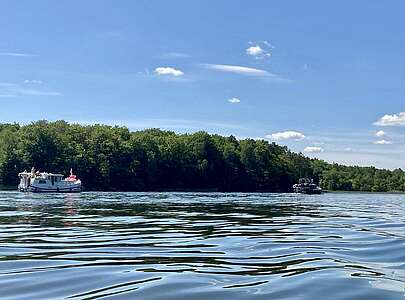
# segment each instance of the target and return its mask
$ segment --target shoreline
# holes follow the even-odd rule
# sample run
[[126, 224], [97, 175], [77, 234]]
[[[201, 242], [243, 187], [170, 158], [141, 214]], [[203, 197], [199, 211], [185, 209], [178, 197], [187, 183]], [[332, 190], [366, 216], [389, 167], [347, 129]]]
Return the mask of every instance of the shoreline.
[[[296, 194], [305, 195], [300, 193], [288, 192], [254, 191], [220, 191], [213, 189], [206, 189], [174, 190], [169, 189], [165, 190], [158, 190], [136, 191], [114, 190], [85, 190], [81, 193], [195, 193], [218, 194], [230, 194], [234, 193], [245, 194]], [[405, 192], [399, 191], [376, 192], [370, 191], [354, 191], [334, 190], [332, 191], [326, 190], [321, 194], [382, 194], [405, 195]], [[0, 192], [20, 192], [14, 187], [0, 186]], [[63, 192], [58, 194], [64, 194]]]

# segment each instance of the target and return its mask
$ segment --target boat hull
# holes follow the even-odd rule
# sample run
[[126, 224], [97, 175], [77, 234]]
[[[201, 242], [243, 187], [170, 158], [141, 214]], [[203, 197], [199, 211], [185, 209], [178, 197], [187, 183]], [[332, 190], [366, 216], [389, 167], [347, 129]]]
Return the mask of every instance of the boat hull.
[[31, 186], [25, 189], [20, 188], [19, 190], [22, 192], [44, 193], [78, 193], [82, 192], [81, 185], [71, 185], [73, 186], [65, 187], [41, 187]]
[[44, 188], [36, 189], [31, 187], [30, 190], [30, 192], [37, 193], [79, 193], [81, 192], [81, 188], [77, 189], [42, 189]]
[[321, 190], [303, 190], [301, 191], [295, 191], [295, 193], [308, 194], [321, 194], [324, 192]]

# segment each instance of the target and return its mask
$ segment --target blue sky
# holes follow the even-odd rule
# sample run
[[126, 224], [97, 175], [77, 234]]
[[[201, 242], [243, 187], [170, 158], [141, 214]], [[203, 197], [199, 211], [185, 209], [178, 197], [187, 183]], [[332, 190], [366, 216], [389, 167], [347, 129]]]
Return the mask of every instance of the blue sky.
[[405, 112], [405, 51], [404, 18], [405, 2], [401, 1], [256, 1], [104, 1], [86, 0], [54, 1], [0, 0], [0, 122], [29, 122], [40, 119], [56, 120], [61, 119], [84, 124], [101, 123], [124, 125], [133, 130], [154, 127], [182, 132], [205, 130], [211, 133], [273, 140], [310, 156], [347, 164], [371, 165], [387, 168], [405, 168]]

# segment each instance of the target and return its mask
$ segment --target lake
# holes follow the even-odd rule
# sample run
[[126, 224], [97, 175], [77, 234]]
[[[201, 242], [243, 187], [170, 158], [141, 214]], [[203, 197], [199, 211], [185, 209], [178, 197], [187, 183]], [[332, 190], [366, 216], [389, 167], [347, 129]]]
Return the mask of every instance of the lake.
[[322, 195], [213, 193], [96, 193], [68, 194], [28, 194], [13, 192], [0, 192], [0, 299], [194, 299], [379, 299], [405, 299], [405, 195], [387, 194], [332, 193]]

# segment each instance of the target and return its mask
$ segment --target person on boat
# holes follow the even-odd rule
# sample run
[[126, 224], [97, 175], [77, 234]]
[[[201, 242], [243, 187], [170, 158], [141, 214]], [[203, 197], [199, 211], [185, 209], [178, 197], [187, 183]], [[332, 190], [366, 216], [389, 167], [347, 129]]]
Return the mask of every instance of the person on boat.
[[72, 181], [76, 181], [77, 179], [76, 175], [73, 174], [72, 167], [70, 170], [70, 175], [67, 179], [67, 180]]

